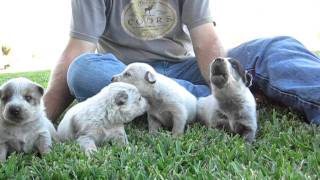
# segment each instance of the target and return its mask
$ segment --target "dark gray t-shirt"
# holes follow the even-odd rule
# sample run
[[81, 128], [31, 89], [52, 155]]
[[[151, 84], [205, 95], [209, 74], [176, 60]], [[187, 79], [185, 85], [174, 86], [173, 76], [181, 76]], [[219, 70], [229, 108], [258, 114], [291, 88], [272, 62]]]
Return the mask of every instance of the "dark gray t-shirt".
[[189, 34], [189, 30], [199, 25], [213, 21], [209, 8], [209, 0], [72, 0], [72, 10], [71, 37], [92, 42], [98, 44], [98, 52], [103, 53], [112, 53], [125, 63], [138, 62], [146, 62], [154, 60], [182, 61], [190, 57], [194, 57], [194, 54], [191, 41]]

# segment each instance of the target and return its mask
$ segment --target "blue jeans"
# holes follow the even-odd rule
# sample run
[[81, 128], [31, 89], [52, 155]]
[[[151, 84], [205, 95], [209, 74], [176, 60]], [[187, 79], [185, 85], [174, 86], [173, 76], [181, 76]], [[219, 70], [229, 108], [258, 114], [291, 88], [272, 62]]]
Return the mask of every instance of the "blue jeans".
[[[294, 39], [289, 37], [276, 37], [267, 39], [259, 39], [248, 42], [230, 50], [228, 56], [238, 59], [245, 68], [253, 74], [253, 82], [254, 86], [262, 90], [266, 96], [283, 104], [298, 110], [304, 113], [308, 122], [320, 125], [320, 59], [309, 51], [300, 43]], [[78, 101], [82, 101], [98, 92], [105, 86], [111, 83], [111, 77], [123, 71], [126, 66], [111, 54], [83, 54], [75, 59], [69, 68], [67, 78], [68, 85], [72, 94], [76, 97]], [[156, 71], [173, 79], [197, 97], [203, 97], [210, 94], [210, 89], [206, 84], [200, 73], [195, 57], [180, 63], [174, 63], [167, 61], [154, 61], [148, 64], [154, 67]]]

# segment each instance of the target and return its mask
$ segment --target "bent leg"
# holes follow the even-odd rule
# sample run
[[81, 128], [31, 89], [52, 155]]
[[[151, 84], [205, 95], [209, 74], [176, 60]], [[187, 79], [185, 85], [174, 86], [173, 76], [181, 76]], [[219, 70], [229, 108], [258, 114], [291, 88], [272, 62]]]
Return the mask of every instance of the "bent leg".
[[196, 97], [198, 98], [201, 97], [205, 97], [211, 94], [211, 91], [209, 87], [202, 76], [198, 66], [195, 58], [191, 58], [181, 62], [175, 63], [173, 62], [163, 61], [160, 65], [158, 64], [155, 65], [151, 63], [150, 65], [152, 65], [156, 70], [158, 72], [173, 79], [174, 80], [186, 89]]
[[78, 144], [79, 144], [81, 149], [83, 149], [86, 155], [90, 157], [90, 155], [97, 151], [97, 149], [94, 139], [88, 135], [82, 135], [84, 136], [80, 136], [77, 140]]
[[251, 41], [243, 44], [229, 51], [228, 56], [238, 59], [246, 69], [254, 75], [253, 84], [264, 92], [266, 96], [283, 104], [294, 108], [302, 112], [306, 115], [308, 122], [316, 124], [320, 124], [320, 59], [315, 55], [306, 49], [301, 43], [294, 39], [289, 37], [274, 37], [276, 38], [260, 39]]
[[74, 61], [70, 66], [68, 70], [67, 77], [67, 81], [71, 94], [75, 96], [78, 101], [83, 101], [88, 98], [98, 93], [102, 88], [111, 83], [111, 79], [113, 75], [120, 73], [125, 69], [126, 65], [119, 61], [114, 55], [110, 54], [103, 54], [87, 53], [77, 57]]

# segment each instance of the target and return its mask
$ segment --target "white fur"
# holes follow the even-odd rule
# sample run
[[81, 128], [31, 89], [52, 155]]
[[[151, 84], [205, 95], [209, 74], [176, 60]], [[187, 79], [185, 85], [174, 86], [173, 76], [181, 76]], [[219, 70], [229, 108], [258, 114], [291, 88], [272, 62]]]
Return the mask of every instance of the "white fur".
[[[139, 116], [145, 113], [147, 109], [147, 103], [144, 98], [142, 98], [137, 88], [129, 84], [119, 82], [117, 83], [112, 83], [108, 86], [103, 88], [99, 93], [83, 102], [78, 103], [68, 110], [58, 127], [58, 136], [61, 141], [72, 140], [76, 139], [87, 155], [89, 155], [94, 151], [96, 151], [96, 145], [100, 146], [105, 142], [111, 140], [121, 144], [126, 144], [128, 143], [126, 134], [124, 128], [124, 123], [128, 123], [138, 116]], [[123, 105], [118, 105], [117, 101], [122, 98], [118, 96], [122, 94], [126, 94], [127, 98]]]
[[200, 97], [197, 103], [197, 119], [201, 122], [202, 122], [208, 127], [213, 127], [217, 126], [211, 123], [215, 123], [216, 122], [211, 120], [216, 119], [219, 108], [218, 102], [217, 102], [216, 98], [212, 95], [205, 97]]
[[[51, 138], [56, 139], [56, 131], [50, 120], [48, 120], [44, 111], [44, 107], [42, 98], [43, 92], [43, 88], [37, 84], [25, 78], [16, 78], [8, 81], [0, 87], [0, 157], [0, 161], [5, 161], [8, 154], [14, 151], [28, 153], [35, 151], [39, 151], [41, 155], [50, 152], [52, 143]], [[19, 120], [15, 120], [10, 113], [10, 109], [13, 105], [21, 108]], [[27, 102], [25, 98], [28, 95], [32, 96], [32, 98], [37, 101]]]
[[195, 120], [196, 112], [196, 103], [197, 101], [195, 97], [183, 87], [173, 80], [167, 77], [156, 72], [150, 65], [143, 63], [133, 63], [128, 65], [126, 69], [120, 74], [113, 77], [113, 81], [120, 81], [129, 83], [135, 85], [139, 90], [143, 97], [147, 99], [150, 106], [148, 113], [148, 118], [149, 132], [153, 133], [158, 131], [161, 126], [172, 128], [172, 132], [173, 136], [178, 136], [184, 133], [185, 125]]

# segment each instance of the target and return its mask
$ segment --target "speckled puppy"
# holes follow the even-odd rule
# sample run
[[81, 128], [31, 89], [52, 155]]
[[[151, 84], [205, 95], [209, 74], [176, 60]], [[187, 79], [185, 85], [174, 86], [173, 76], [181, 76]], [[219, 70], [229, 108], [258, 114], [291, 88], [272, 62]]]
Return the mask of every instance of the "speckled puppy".
[[41, 86], [25, 78], [16, 78], [8, 81], [0, 87], [0, 161], [5, 161], [8, 154], [14, 151], [19, 152], [29, 153], [37, 150], [42, 155], [50, 152], [52, 142], [52, 138], [56, 139], [56, 132], [54, 127], [51, 122], [47, 118], [44, 109], [42, 98], [44, 90]]
[[222, 128], [231, 132], [239, 134], [244, 137], [247, 142], [251, 142], [254, 140], [257, 128], [256, 103], [254, 98], [248, 87], [252, 84], [252, 75], [245, 71], [237, 60], [229, 58], [217, 58], [210, 64], [210, 82], [212, 91], [212, 95], [204, 98], [199, 98], [197, 110], [198, 118], [209, 127]]
[[178, 136], [184, 134], [185, 125], [195, 120], [196, 114], [196, 107], [197, 101], [195, 97], [183, 87], [173, 80], [167, 77], [156, 72], [150, 65], [143, 63], [133, 63], [128, 65], [126, 69], [120, 74], [113, 77], [112, 81], [120, 81], [129, 83], [135, 85], [139, 90], [142, 96], [146, 98], [150, 106], [148, 113], [148, 118], [149, 132], [152, 133], [157, 132], [161, 126], [172, 128], [172, 136]]
[[99, 93], [83, 102], [77, 104], [68, 110], [58, 127], [58, 136], [61, 141], [72, 140], [76, 139], [77, 141], [88, 156], [92, 153], [97, 150], [96, 146], [100, 146], [105, 142], [110, 140], [122, 144], [128, 144], [127, 137], [124, 127], [124, 124], [145, 113], [148, 107], [146, 100], [142, 97], [135, 86], [125, 83], [118, 82], [116, 83], [112, 83], [108, 86], [104, 87]]

